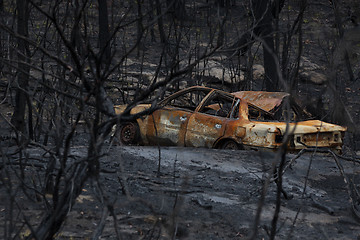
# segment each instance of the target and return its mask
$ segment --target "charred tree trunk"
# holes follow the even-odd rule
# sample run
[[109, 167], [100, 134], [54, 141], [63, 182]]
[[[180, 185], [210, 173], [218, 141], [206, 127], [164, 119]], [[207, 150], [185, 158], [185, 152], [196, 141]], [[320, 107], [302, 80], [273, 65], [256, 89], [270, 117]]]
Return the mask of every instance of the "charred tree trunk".
[[161, 43], [166, 43], [166, 37], [164, 29], [163, 19], [162, 14], [161, 4], [159, 0], [156, 0], [156, 9], [157, 19], [159, 31], [160, 39]]
[[142, 23], [143, 21], [142, 6], [143, 2], [140, 0], [135, 1], [137, 2], [138, 22], [137, 20], [137, 40], [139, 44], [138, 43], [137, 50], [137, 57], [141, 56], [140, 55], [140, 50], [145, 48], [144, 47], [143, 43], [140, 41], [144, 32], [144, 28]]
[[100, 55], [101, 53], [100, 61], [107, 65], [109, 64], [111, 55], [110, 42], [109, 44], [110, 35], [109, 30], [108, 17], [107, 0], [98, 0], [98, 4], [99, 6], [98, 10], [99, 14], [99, 35]]
[[275, 91], [278, 89], [279, 79], [277, 68], [276, 60], [277, 61], [278, 61], [274, 49], [274, 41], [273, 36], [267, 35], [263, 40], [263, 51], [264, 57], [265, 83], [265, 87], [267, 91]]
[[175, 18], [179, 20], [184, 20], [186, 17], [187, 16], [185, 6], [185, 0], [167, 0], [167, 6], [170, 12], [173, 14], [174, 18]]
[[230, 0], [216, 0], [215, 3], [215, 5], [222, 8], [227, 8], [228, 10], [231, 6], [235, 6], [236, 5], [236, 1]]
[[273, 19], [271, 1], [269, 0], [252, 0], [252, 8], [255, 20], [254, 32], [255, 36], [261, 38], [263, 42], [263, 46], [265, 77], [265, 86], [267, 91], [276, 91], [279, 77], [278, 77], [276, 61], [278, 61], [274, 49], [273, 23], [272, 25]]
[[[149, 2], [150, 6], [149, 19], [150, 23], [151, 21], [152, 23], [155, 18], [154, 12], [155, 12], [154, 2], [150, 0]], [[154, 27], [152, 24], [150, 27], [151, 42], [155, 42], [156, 40], [154, 31]]]
[[[16, 93], [14, 113], [11, 120], [12, 123], [17, 130], [25, 133], [25, 121], [26, 105], [30, 106], [29, 107], [29, 111], [31, 111], [31, 107], [30, 104], [27, 104], [28, 98], [27, 92], [29, 85], [29, 74], [30, 70], [28, 62], [29, 46], [26, 40], [20, 38], [19, 37], [17, 41], [18, 45], [18, 55], [17, 53], [18, 63], [17, 88]], [[28, 0], [17, 0], [17, 31], [20, 36], [28, 37], [28, 23], [29, 15]], [[29, 116], [29, 121], [32, 121], [30, 117]]]
[[[340, 16], [339, 8], [338, 4], [339, 5], [337, 0], [332, 0], [331, 3], [332, 3], [335, 16], [335, 21], [337, 29], [339, 34], [339, 38], [342, 39], [344, 35], [343, 21], [342, 20]], [[348, 51], [345, 49], [344, 55], [345, 65], [348, 72], [350, 82], [351, 81], [355, 81], [355, 76], [354, 76], [350, 61]]]

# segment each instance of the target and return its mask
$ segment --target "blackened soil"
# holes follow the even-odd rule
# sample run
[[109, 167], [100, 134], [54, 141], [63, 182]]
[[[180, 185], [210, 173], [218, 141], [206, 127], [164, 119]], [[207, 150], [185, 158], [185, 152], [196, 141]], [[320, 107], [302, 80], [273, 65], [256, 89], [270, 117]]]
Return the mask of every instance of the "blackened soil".
[[[57, 239], [82, 239], [91, 237], [103, 226], [102, 239], [116, 239], [117, 234], [123, 239], [168, 239], [175, 235], [175, 239], [247, 239], [257, 230], [257, 239], [267, 239], [272, 227], [276, 202], [277, 186], [272, 181], [264, 191], [266, 179], [272, 171], [271, 167], [279, 161], [275, 154], [251, 151], [229, 151], [187, 148], [162, 148], [159, 155], [159, 149], [155, 147], [113, 147], [108, 149], [110, 154], [102, 159], [101, 166], [103, 170], [97, 183], [94, 179], [88, 182], [75, 203]], [[299, 157], [286, 171], [283, 178], [283, 188], [290, 199], [281, 198], [279, 218], [276, 226], [278, 239], [357, 239], [360, 235], [360, 225], [352, 213], [348, 189], [333, 157], [322, 154], [312, 155], [308, 153]], [[22, 212], [35, 226], [41, 217], [42, 202], [23, 204]], [[352, 180], [358, 187], [360, 168], [357, 164], [339, 159], [345, 171], [345, 177]], [[1, 201], [0, 218], [4, 219], [8, 201]], [[87, 149], [79, 147], [71, 153], [75, 156], [83, 156]], [[254, 228], [257, 210], [261, 212], [258, 224]], [[288, 154], [287, 161], [292, 160], [296, 155]], [[261, 194], [265, 192], [264, 203], [261, 202]], [[30, 154], [38, 155], [37, 149]], [[29, 174], [35, 170], [28, 168]], [[17, 199], [27, 199], [19, 195]]]

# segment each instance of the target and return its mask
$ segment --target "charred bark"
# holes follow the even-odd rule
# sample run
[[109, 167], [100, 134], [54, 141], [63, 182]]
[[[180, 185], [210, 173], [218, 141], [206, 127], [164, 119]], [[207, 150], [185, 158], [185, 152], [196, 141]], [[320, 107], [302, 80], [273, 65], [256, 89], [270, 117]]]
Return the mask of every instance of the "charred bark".
[[156, 2], [156, 6], [157, 22], [159, 31], [160, 39], [161, 43], [166, 43], [166, 35], [165, 35], [163, 19], [162, 14], [161, 4], [159, 0], [154, 1]]
[[167, 0], [167, 7], [169, 11], [170, 12], [171, 12], [175, 19], [181, 20], [185, 20], [187, 16], [186, 11], [185, 4], [186, 0]]
[[110, 62], [111, 53], [110, 44], [109, 40], [110, 40], [109, 26], [108, 21], [108, 17], [107, 0], [98, 0], [98, 4], [99, 6], [98, 10], [99, 14], [99, 35], [100, 55], [100, 62], [106, 64], [107, 66]]
[[[254, 35], [262, 39], [263, 43], [263, 47], [265, 76], [264, 79], [265, 83], [265, 87], [267, 91], [276, 91], [279, 77], [276, 68], [276, 63], [277, 59], [274, 46], [273, 25], [273, 13], [272, 8], [271, 1], [267, 0], [262, 0], [258, 1], [254, 0], [252, 2], [252, 8], [255, 21], [254, 31]], [[274, 12], [279, 13], [278, 9]]]
[[[28, 104], [28, 95], [27, 91], [29, 86], [29, 76], [30, 68], [28, 63], [29, 59], [28, 57], [29, 53], [29, 45], [27, 41], [22, 38], [18, 38], [17, 42], [18, 44], [18, 52], [17, 56], [18, 60], [17, 88], [16, 93], [14, 113], [11, 120], [12, 123], [17, 130], [25, 134], [25, 121], [26, 106], [28, 105], [29, 113], [31, 110], [31, 104]], [[17, 32], [20, 36], [27, 37], [28, 35], [28, 25], [29, 15], [28, 0], [17, 0]], [[28, 115], [29, 122], [32, 121]], [[31, 126], [31, 124], [28, 125]]]

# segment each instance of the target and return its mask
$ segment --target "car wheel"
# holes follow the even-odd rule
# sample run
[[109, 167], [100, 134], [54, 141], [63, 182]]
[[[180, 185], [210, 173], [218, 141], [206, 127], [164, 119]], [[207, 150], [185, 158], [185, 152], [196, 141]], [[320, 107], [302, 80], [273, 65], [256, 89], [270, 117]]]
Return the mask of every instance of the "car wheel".
[[233, 150], [237, 150], [241, 149], [239, 144], [232, 140], [228, 140], [224, 142], [221, 147], [222, 149]]
[[121, 124], [119, 132], [120, 132], [119, 137], [122, 144], [127, 145], [135, 144], [138, 142], [139, 134], [139, 128], [137, 124], [133, 122], [127, 122], [122, 124]]

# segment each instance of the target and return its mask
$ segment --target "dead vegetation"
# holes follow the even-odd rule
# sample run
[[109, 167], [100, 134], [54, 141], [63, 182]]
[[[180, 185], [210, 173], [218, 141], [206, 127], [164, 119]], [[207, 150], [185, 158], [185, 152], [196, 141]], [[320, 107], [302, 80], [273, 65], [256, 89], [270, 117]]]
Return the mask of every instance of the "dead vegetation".
[[[5, 239], [100, 238], [124, 239], [129, 238], [157, 239], [180, 238], [283, 238], [301, 235], [303, 229], [319, 237], [344, 236], [357, 237], [358, 224], [348, 211], [350, 207], [357, 213], [359, 200], [357, 174], [359, 135], [358, 125], [359, 117], [359, 74], [357, 36], [358, 2], [323, 1], [312, 3], [305, 1], [275, 1], [278, 5], [263, 9], [263, 16], [252, 7], [252, 1], [81, 1], [67, 1], [1, 0], [0, 5], [0, 86], [1, 90], [0, 197], [1, 237]], [[252, 158], [255, 152], [232, 153], [226, 152], [212, 153], [219, 158], [211, 166], [210, 157], [199, 160], [193, 157], [180, 157], [184, 150], [179, 149], [166, 156], [161, 149], [138, 148], [147, 156], [156, 155], [155, 161], [130, 156], [131, 148], [114, 148], [108, 141], [113, 125], [152, 112], [158, 101], [173, 91], [192, 85], [206, 85], [228, 90], [259, 90], [270, 88], [286, 91], [304, 101], [308, 109], [322, 119], [347, 125], [349, 130], [343, 156], [333, 155], [329, 158], [317, 154], [317, 149], [312, 148], [305, 174], [300, 175], [294, 170], [302, 156], [291, 156], [290, 163], [286, 151], [280, 151], [276, 157], [261, 152], [258, 158]], [[128, 114], [138, 101], [152, 103], [154, 108], [136, 115]], [[335, 218], [325, 218], [320, 214], [316, 220], [323, 219], [324, 226], [306, 217], [317, 211], [335, 214]], [[130, 107], [120, 116], [114, 116], [113, 103], [128, 103]], [[262, 16], [271, 19], [273, 32], [261, 32]], [[305, 181], [293, 186], [285, 174], [290, 171]], [[306, 193], [310, 183], [333, 194]], [[245, 160], [251, 167], [242, 173], [237, 158]], [[283, 200], [284, 193], [297, 194], [293, 200]], [[339, 183], [333, 190], [323, 178]], [[296, 225], [304, 212], [306, 225]], [[313, 167], [323, 160], [337, 165], [317, 165], [318, 169]], [[325, 169], [335, 174], [324, 177], [320, 171]], [[249, 202], [250, 213], [239, 206]], [[213, 204], [216, 199], [225, 200], [219, 205]], [[324, 204], [323, 196], [334, 205]], [[316, 177], [312, 179], [311, 171], [318, 171]], [[333, 230], [324, 227], [331, 221]], [[334, 210], [335, 202], [344, 203]], [[237, 170], [223, 172], [224, 168]], [[191, 172], [189, 177], [182, 168]], [[183, 160], [192, 162], [184, 166]], [[309, 208], [304, 202], [318, 209]], [[309, 230], [308, 225], [317, 226]]]

